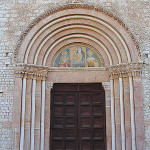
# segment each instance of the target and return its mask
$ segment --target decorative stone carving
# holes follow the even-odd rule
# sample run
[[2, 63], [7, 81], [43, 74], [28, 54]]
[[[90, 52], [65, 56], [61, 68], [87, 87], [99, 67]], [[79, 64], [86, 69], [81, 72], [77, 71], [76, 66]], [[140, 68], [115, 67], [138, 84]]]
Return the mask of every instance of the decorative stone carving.
[[47, 76], [48, 71], [48, 67], [34, 65], [32, 64], [16, 64], [15, 69], [15, 73], [16, 77], [22, 77], [22, 78], [26, 76], [26, 77], [31, 78], [37, 78], [42, 80], [46, 80], [45, 79]]
[[53, 87], [53, 83], [47, 82], [46, 83], [46, 89], [47, 91], [51, 91], [51, 90]]
[[143, 64], [141, 63], [132, 63], [128, 64], [122, 64], [108, 67], [107, 69], [108, 69], [110, 77], [113, 78], [125, 77], [130, 76], [139, 76], [141, 75], [141, 71]]
[[110, 90], [110, 82], [102, 82], [102, 85], [105, 91], [108, 90]]

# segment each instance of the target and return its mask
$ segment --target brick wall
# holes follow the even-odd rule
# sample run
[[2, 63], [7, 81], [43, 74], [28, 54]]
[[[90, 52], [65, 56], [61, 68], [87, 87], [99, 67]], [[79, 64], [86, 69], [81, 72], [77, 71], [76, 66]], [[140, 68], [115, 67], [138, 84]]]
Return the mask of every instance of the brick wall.
[[[13, 91], [14, 85], [13, 81], [14, 77], [14, 50], [20, 35], [25, 29], [31, 21], [46, 10], [59, 4], [67, 3], [71, 0], [1, 0], [0, 3], [0, 64], [0, 150], [12, 150], [12, 129], [11, 121], [12, 123]], [[145, 126], [145, 135], [146, 141], [145, 139], [146, 150], [150, 150], [150, 100], [149, 102], [150, 96], [150, 66], [147, 64], [150, 63], [150, 0], [129, 0], [131, 1], [125, 0], [83, 0], [84, 2], [96, 4], [110, 11], [121, 19], [122, 19], [125, 24], [129, 26], [130, 29], [136, 38], [141, 48], [142, 53], [145, 63], [147, 63], [143, 69], [143, 73], [142, 77], [143, 85], [144, 109], [143, 107], [144, 112]]]

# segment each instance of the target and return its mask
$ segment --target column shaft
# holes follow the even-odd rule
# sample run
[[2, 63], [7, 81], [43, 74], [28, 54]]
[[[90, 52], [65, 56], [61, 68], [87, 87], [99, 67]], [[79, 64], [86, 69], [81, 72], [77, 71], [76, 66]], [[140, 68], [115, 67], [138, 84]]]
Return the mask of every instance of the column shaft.
[[23, 83], [22, 98], [22, 108], [21, 123], [21, 129], [20, 144], [20, 150], [23, 150], [24, 148], [24, 130], [25, 116], [25, 105], [26, 91], [26, 78], [23, 78]]
[[31, 127], [31, 150], [34, 150], [34, 136], [35, 122], [35, 95], [36, 85], [36, 81], [37, 80], [33, 79], [32, 92], [32, 114]]
[[115, 150], [116, 148], [116, 136], [115, 133], [116, 135], [115, 131], [116, 133], [115, 128], [115, 114], [114, 99], [114, 83], [113, 79], [110, 80], [111, 86], [111, 117], [112, 131], [112, 150]]
[[124, 116], [124, 108], [123, 93], [123, 82], [122, 78], [119, 78], [119, 82], [120, 92], [120, 106], [121, 120], [121, 131], [122, 145], [122, 150], [125, 150], [125, 131]]
[[44, 122], [45, 116], [44, 118], [45, 114], [45, 81], [42, 81], [42, 105], [41, 109], [42, 107], [41, 112], [41, 150], [44, 150]]
[[132, 140], [132, 150], [136, 150], [136, 146], [135, 137], [136, 137], [135, 132], [135, 120], [134, 113], [135, 115], [134, 111], [134, 107], [133, 92], [133, 84], [132, 77], [129, 77], [129, 81], [130, 93], [130, 102], [131, 116], [131, 126]]

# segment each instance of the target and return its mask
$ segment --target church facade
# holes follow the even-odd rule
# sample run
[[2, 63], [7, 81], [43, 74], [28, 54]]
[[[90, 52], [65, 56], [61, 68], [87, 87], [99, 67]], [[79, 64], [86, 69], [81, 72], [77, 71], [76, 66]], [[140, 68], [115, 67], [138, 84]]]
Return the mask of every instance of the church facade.
[[121, 1], [84, 1], [79, 0], [55, 2], [51, 1], [18, 1], [11, 2], [2, 2], [1, 7], [3, 14], [3, 25], [8, 30], [2, 30], [2, 45], [1, 82], [2, 86], [0, 90], [1, 102], [1, 136], [0, 140], [1, 144], [0, 149], [23, 150], [98, 150], [102, 149], [113, 150], [148, 150], [150, 147], [150, 108], [149, 98], [150, 94], [149, 59], [150, 55], [149, 46], [149, 31], [150, 27], [149, 14], [150, 2], [146, 1], [133, 1], [129, 2], [125, 0]]

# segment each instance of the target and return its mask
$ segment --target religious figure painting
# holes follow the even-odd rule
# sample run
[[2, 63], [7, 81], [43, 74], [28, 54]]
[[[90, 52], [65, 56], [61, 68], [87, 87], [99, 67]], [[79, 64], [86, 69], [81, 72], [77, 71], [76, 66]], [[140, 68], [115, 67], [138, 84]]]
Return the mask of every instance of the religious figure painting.
[[89, 47], [82, 45], [73, 45], [68, 47], [67, 47], [62, 50], [61, 50], [54, 56], [53, 63], [53, 67], [101, 67], [102, 65], [102, 58], [98, 52]]

